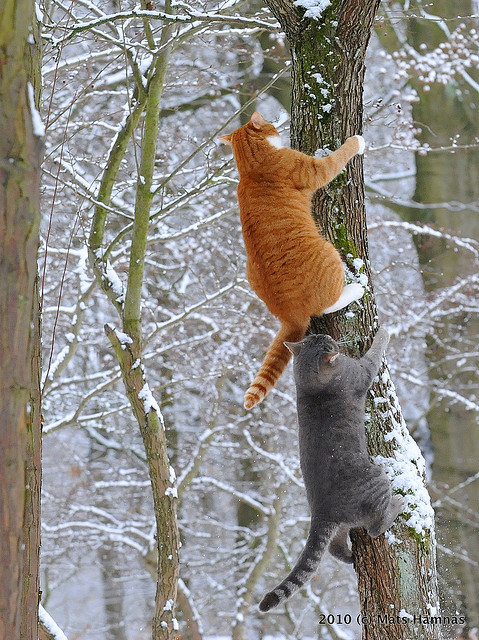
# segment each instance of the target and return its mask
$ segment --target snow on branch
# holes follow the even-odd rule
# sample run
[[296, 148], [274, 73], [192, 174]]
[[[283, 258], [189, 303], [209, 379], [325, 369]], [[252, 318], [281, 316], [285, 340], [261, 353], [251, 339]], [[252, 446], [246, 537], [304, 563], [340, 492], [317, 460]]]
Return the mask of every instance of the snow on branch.
[[118, 380], [122, 377], [120, 372], [115, 372], [112, 377], [100, 383], [82, 397], [75, 410], [62, 417], [62, 418], [43, 427], [43, 434], [45, 435], [52, 432], [77, 422], [84, 408], [90, 400], [114, 384]]
[[243, 17], [238, 15], [232, 15], [208, 12], [200, 12], [183, 3], [179, 3], [182, 7], [184, 14], [174, 14], [158, 11], [153, 11], [138, 9], [133, 9], [129, 11], [122, 11], [102, 16], [90, 21], [78, 24], [69, 30], [69, 32], [61, 41], [65, 42], [70, 40], [78, 34], [89, 30], [93, 30], [105, 24], [110, 25], [119, 20], [126, 20], [134, 18], [147, 18], [151, 20], [160, 20], [164, 23], [173, 23], [180, 24], [208, 22], [209, 24], [214, 23], [222, 23], [242, 27], [253, 27], [271, 30], [278, 30], [278, 25], [276, 21], [267, 21], [254, 18]]
[[38, 611], [39, 615], [39, 622], [43, 630], [48, 636], [48, 640], [68, 640], [67, 637], [60, 628], [50, 615], [43, 607], [40, 602]]
[[177, 481], [178, 493], [180, 499], [186, 487], [192, 482], [199, 470], [202, 461], [207, 451], [218, 433], [223, 433], [224, 429], [223, 427], [217, 427], [215, 428], [208, 428], [199, 436], [197, 447], [195, 451], [191, 456], [187, 465], [182, 471]]
[[192, 480], [192, 485], [197, 486], [211, 485], [233, 496], [242, 502], [254, 508], [263, 515], [268, 516], [272, 513], [271, 509], [262, 504], [247, 494], [236, 489], [231, 485], [209, 476], [204, 476]]
[[[457, 75], [463, 76], [467, 69], [475, 69], [479, 63], [479, 32], [475, 29], [469, 29], [462, 22], [450, 35], [447, 40], [428, 52], [425, 44], [420, 46], [420, 52], [406, 43], [400, 50], [393, 53], [391, 57], [396, 65], [396, 74], [395, 79], [399, 81], [408, 79], [412, 76], [416, 77], [423, 86], [423, 90], [429, 90], [432, 84], [449, 85]], [[478, 84], [473, 81], [468, 83], [470, 88], [478, 91]]]
[[[403, 221], [397, 221], [386, 220], [368, 224], [368, 232], [372, 231], [379, 228], [399, 228], [404, 229], [418, 235], [427, 235], [438, 238], [444, 239], [460, 248], [470, 251], [477, 258], [479, 258], [479, 242], [473, 238], [463, 238], [452, 234], [442, 229], [437, 229], [425, 224], [415, 223], [411, 223]], [[442, 205], [427, 205], [427, 209], [442, 206], [444, 206]], [[464, 205], [464, 209], [469, 209], [471, 205]], [[448, 203], [452, 205], [453, 203]]]
[[[150, 536], [146, 534], [139, 528], [126, 523], [115, 526], [87, 520], [72, 520], [53, 526], [42, 523], [42, 530], [46, 534], [53, 535], [57, 540], [62, 536], [71, 536], [72, 530], [76, 530], [75, 536], [79, 536], [78, 532], [82, 532], [91, 531], [98, 534], [101, 539], [107, 539], [125, 545], [134, 549], [141, 554], [145, 553], [150, 541]], [[136, 536], [140, 541], [134, 540]]]
[[234, 281], [218, 290], [213, 294], [207, 296], [199, 302], [192, 305], [180, 313], [163, 322], [157, 324], [155, 329], [148, 337], [145, 341], [147, 345], [160, 331], [177, 323], [183, 320], [197, 310], [212, 301], [222, 297], [228, 292], [234, 289], [237, 283]]
[[450, 308], [452, 303], [458, 310], [457, 297], [467, 290], [475, 291], [479, 283], [479, 276], [475, 273], [461, 279], [452, 285], [443, 289], [431, 300], [425, 303], [422, 310], [394, 327], [389, 328], [390, 335], [394, 335], [405, 334], [412, 329], [418, 326], [421, 321], [430, 326], [435, 319], [450, 315]]
[[265, 450], [254, 442], [248, 430], [244, 428], [243, 434], [248, 444], [255, 452], [278, 465], [283, 472], [293, 483], [299, 487], [304, 488], [304, 484], [285, 463], [283, 455], [279, 453], [272, 453]]

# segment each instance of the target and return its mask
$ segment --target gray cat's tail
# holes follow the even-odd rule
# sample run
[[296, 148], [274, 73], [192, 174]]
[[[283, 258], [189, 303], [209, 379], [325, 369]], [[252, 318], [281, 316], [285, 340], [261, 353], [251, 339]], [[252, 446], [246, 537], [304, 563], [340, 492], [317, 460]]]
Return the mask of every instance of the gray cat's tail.
[[303, 338], [309, 323], [309, 318], [305, 325], [300, 324], [302, 323], [292, 324], [282, 322], [280, 329], [270, 345], [260, 368], [254, 380], [246, 392], [244, 399], [244, 405], [246, 409], [250, 409], [263, 400], [264, 398], [274, 386], [284, 370], [292, 355], [290, 351], [284, 346], [284, 342], [298, 342]]
[[297, 591], [310, 581], [316, 572], [322, 557], [334, 532], [339, 525], [333, 523], [321, 521], [312, 523], [306, 544], [301, 555], [292, 571], [277, 587], [263, 597], [259, 605], [260, 611], [265, 612], [275, 607], [292, 596]]

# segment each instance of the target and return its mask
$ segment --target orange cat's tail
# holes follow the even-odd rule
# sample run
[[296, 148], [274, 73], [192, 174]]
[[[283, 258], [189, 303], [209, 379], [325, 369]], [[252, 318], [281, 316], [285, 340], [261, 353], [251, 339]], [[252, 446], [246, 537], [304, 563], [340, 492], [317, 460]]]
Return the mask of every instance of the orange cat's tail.
[[308, 326], [309, 319], [305, 325], [282, 323], [280, 329], [269, 347], [262, 364], [253, 382], [245, 394], [244, 405], [246, 409], [250, 409], [263, 400], [268, 393], [272, 389], [285, 368], [292, 355], [290, 351], [284, 346], [284, 342], [296, 342], [302, 339]]

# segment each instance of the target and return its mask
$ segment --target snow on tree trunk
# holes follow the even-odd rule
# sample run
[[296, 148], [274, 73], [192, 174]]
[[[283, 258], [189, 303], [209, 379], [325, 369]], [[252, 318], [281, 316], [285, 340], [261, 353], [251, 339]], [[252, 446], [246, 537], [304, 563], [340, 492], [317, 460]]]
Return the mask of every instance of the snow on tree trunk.
[[[430, 618], [440, 616], [435, 558], [434, 515], [425, 485], [423, 457], [407, 431], [386, 364], [371, 392], [367, 409], [367, 430], [370, 453], [377, 463], [384, 466], [396, 491], [405, 496], [406, 510], [392, 530], [375, 541], [360, 529], [353, 534], [353, 551], [358, 580], [364, 640], [422, 638], [431, 640], [440, 637], [440, 625]], [[307, 3], [284, 0], [269, 0], [268, 5], [282, 25], [291, 46], [293, 93], [291, 124], [292, 146], [312, 155], [336, 149], [348, 136], [362, 133], [362, 101], [365, 55], [379, 0], [368, 0], [360, 4], [354, 0], [309, 2], [306, 13], [300, 8]], [[368, 286], [366, 294], [359, 304], [344, 312], [326, 316], [312, 325], [313, 331], [330, 333], [335, 338], [348, 336], [349, 355], [358, 356], [368, 348], [378, 324], [369, 264], [364, 198], [362, 160], [356, 156], [342, 174], [314, 197], [314, 212], [323, 231], [341, 252], [347, 265], [348, 278]]]

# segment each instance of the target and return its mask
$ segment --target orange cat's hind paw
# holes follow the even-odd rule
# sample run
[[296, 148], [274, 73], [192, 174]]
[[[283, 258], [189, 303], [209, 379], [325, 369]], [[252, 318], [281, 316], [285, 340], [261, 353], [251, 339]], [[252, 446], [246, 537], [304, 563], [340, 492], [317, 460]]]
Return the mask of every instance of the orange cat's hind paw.
[[344, 287], [342, 292], [337, 302], [322, 311], [323, 314], [327, 314], [335, 312], [344, 308], [353, 302], [359, 300], [363, 296], [364, 292], [364, 288], [358, 283], [350, 283]]

